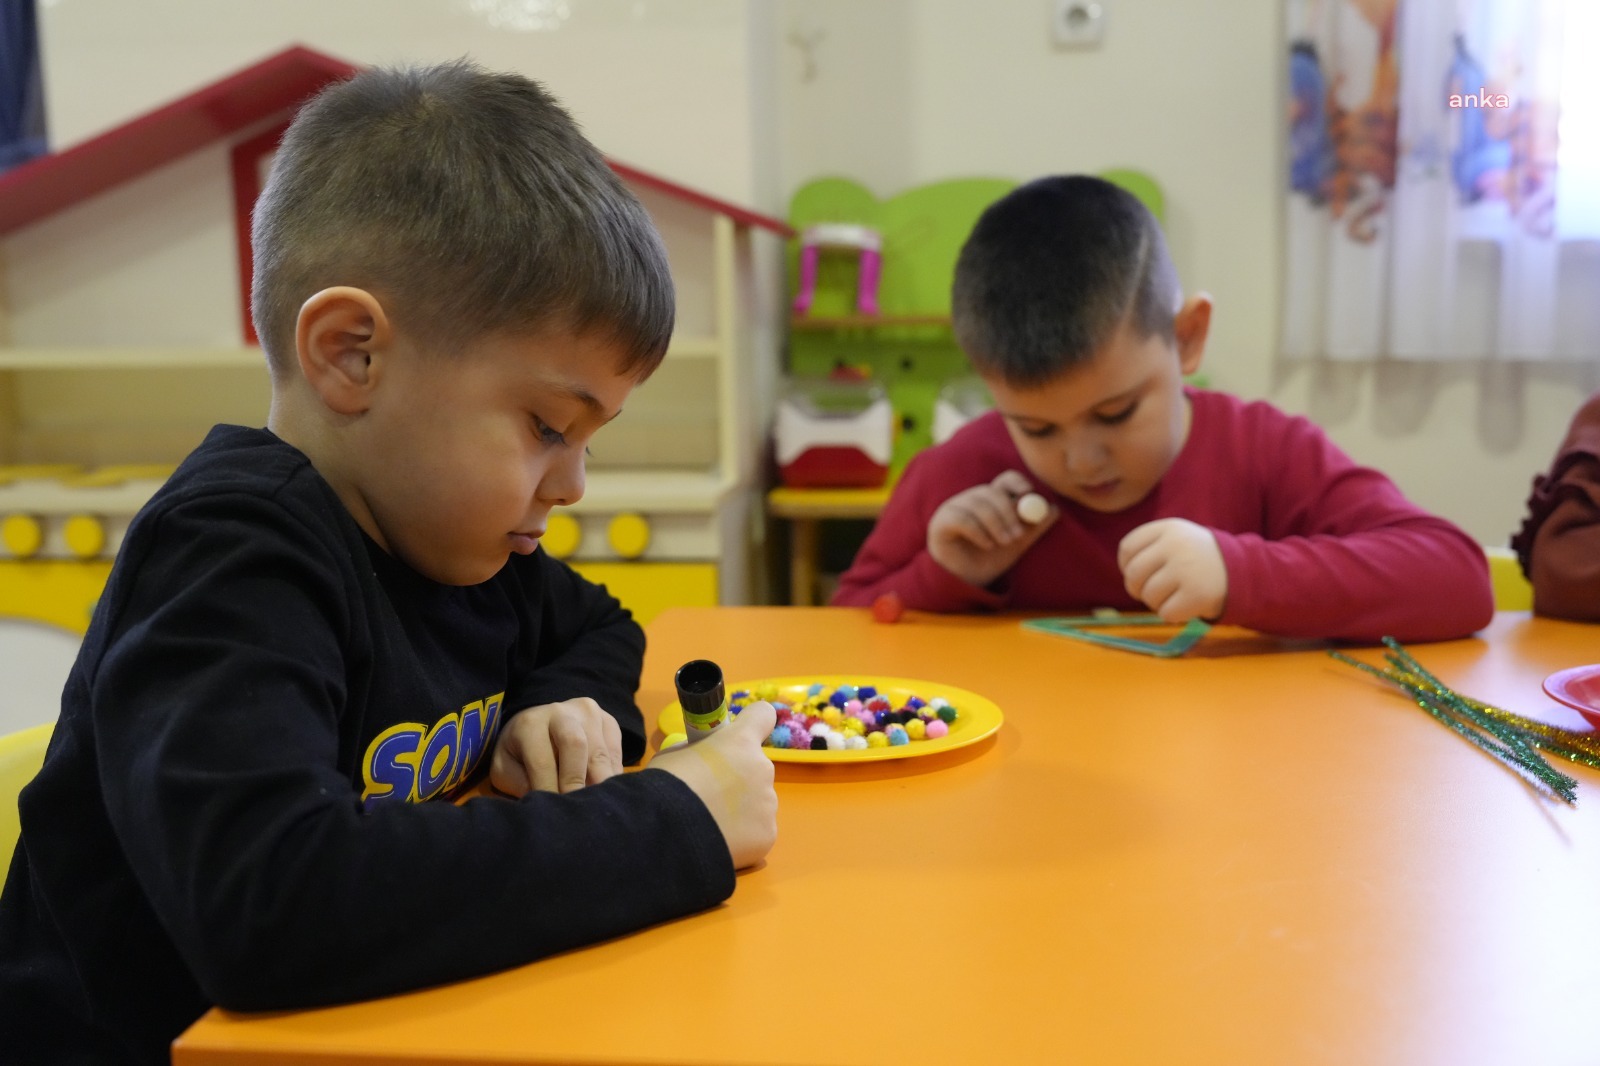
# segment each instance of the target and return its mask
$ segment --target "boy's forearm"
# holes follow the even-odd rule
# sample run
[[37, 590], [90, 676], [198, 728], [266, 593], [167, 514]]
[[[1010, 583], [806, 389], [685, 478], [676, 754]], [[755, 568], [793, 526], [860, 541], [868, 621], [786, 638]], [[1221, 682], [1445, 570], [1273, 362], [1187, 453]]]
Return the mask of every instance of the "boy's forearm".
[[1460, 531], [1441, 520], [1425, 518], [1399, 526], [1355, 534], [1298, 536], [1269, 541], [1255, 534], [1216, 533], [1228, 573], [1228, 599], [1221, 621], [1282, 636], [1371, 642], [1388, 635], [1405, 642], [1462, 638], [1486, 626], [1493, 616], [1493, 598], [1483, 551]]
[[330, 801], [286, 810], [269, 829], [248, 841], [203, 815], [192, 824], [194, 840], [216, 844], [191, 895], [156, 899], [208, 999], [226, 1008], [242, 1010], [296, 1009], [381, 996], [479, 975], [628, 932], [713, 905], [729, 896], [735, 886], [731, 861], [715, 823], [699, 800], [672, 775], [644, 770], [565, 796], [537, 792], [518, 800], [484, 797], [459, 806], [431, 802], [362, 814], [348, 802]]

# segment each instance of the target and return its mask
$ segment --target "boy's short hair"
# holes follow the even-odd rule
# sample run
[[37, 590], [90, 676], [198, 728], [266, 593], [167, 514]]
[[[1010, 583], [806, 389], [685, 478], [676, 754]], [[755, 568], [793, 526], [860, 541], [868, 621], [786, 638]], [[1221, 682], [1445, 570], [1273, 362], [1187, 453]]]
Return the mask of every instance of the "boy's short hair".
[[304, 300], [328, 286], [347, 285], [372, 290], [398, 325], [442, 353], [490, 333], [529, 331], [547, 326], [610, 333], [625, 353], [620, 372], [648, 376], [664, 355], [674, 322], [674, 293], [664, 248], [650, 218], [561, 106], [539, 84], [517, 74], [490, 72], [463, 60], [435, 66], [400, 69], [371, 68], [328, 88], [303, 106], [285, 135], [253, 214], [252, 318], [274, 376], [294, 365], [296, 320]]
[[1182, 291], [1158, 223], [1135, 196], [1110, 182], [1089, 176], [1056, 176], [1036, 180], [1015, 189], [983, 212], [958, 256], [953, 283], [952, 316], [956, 339], [980, 373], [995, 375], [1016, 388], [1041, 385], [1093, 357], [1125, 321], [1143, 337], [1161, 335], [1171, 340]]

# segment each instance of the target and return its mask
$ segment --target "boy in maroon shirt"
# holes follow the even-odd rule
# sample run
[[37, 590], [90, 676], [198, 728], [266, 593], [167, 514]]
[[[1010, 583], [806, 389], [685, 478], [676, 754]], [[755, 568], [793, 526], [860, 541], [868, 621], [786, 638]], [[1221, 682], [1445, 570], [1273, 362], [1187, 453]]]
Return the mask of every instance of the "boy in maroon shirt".
[[[993, 609], [1080, 611], [1102, 607], [1155, 611], [1171, 623], [1201, 618], [1288, 636], [1370, 640], [1389, 634], [1403, 641], [1450, 639], [1481, 629], [1494, 614], [1486, 561], [1480, 546], [1458, 528], [1413, 506], [1386, 476], [1349, 460], [1314, 424], [1269, 406], [1183, 385], [1201, 362], [1214, 304], [1205, 294], [1184, 298], [1157, 222], [1131, 194], [1099, 178], [1072, 176], [1041, 179], [1015, 190], [985, 211], [959, 255], [952, 292], [955, 337], [989, 387], [998, 407], [909, 463], [882, 516], [838, 588], [835, 604], [864, 605], [893, 590], [907, 607], [938, 611]], [[1018, 516], [1017, 500], [1031, 492], [1045, 499], [1044, 516], [1031, 523]]]

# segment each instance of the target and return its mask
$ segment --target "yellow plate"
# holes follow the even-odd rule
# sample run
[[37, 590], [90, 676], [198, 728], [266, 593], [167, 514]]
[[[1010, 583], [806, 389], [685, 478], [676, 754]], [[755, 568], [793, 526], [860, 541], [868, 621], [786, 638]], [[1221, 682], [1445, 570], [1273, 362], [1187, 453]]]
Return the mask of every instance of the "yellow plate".
[[[859, 763], [933, 755], [971, 745], [995, 733], [1003, 722], [1003, 711], [993, 702], [967, 690], [935, 682], [904, 678], [831, 675], [766, 678], [728, 683], [725, 689], [730, 693], [769, 684], [778, 687], [778, 699], [792, 705], [806, 700], [806, 692], [812, 684], [820, 683], [829, 691], [843, 684], [872, 684], [898, 708], [913, 694], [927, 701], [942, 695], [959, 713], [945, 738], [915, 741], [902, 745], [854, 750], [808, 750], [763, 748], [774, 761], [802, 763]], [[682, 708], [676, 700], [662, 709], [657, 726], [665, 734], [683, 731]]]

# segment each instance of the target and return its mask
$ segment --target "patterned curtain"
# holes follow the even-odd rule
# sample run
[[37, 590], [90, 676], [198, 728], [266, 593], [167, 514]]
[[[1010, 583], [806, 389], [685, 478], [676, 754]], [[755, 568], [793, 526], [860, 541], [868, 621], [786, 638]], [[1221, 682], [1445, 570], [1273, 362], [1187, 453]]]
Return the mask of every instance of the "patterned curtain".
[[47, 152], [34, 0], [5, 0], [0, 6], [0, 172]]
[[1596, 181], [1564, 182], [1560, 170], [1600, 132], [1575, 77], [1563, 87], [1563, 56], [1583, 56], [1574, 37], [1598, 45], [1597, 0], [1289, 0], [1288, 157], [1283, 348], [1287, 358], [1402, 359], [1600, 360], [1600, 252], [1592, 219]]

